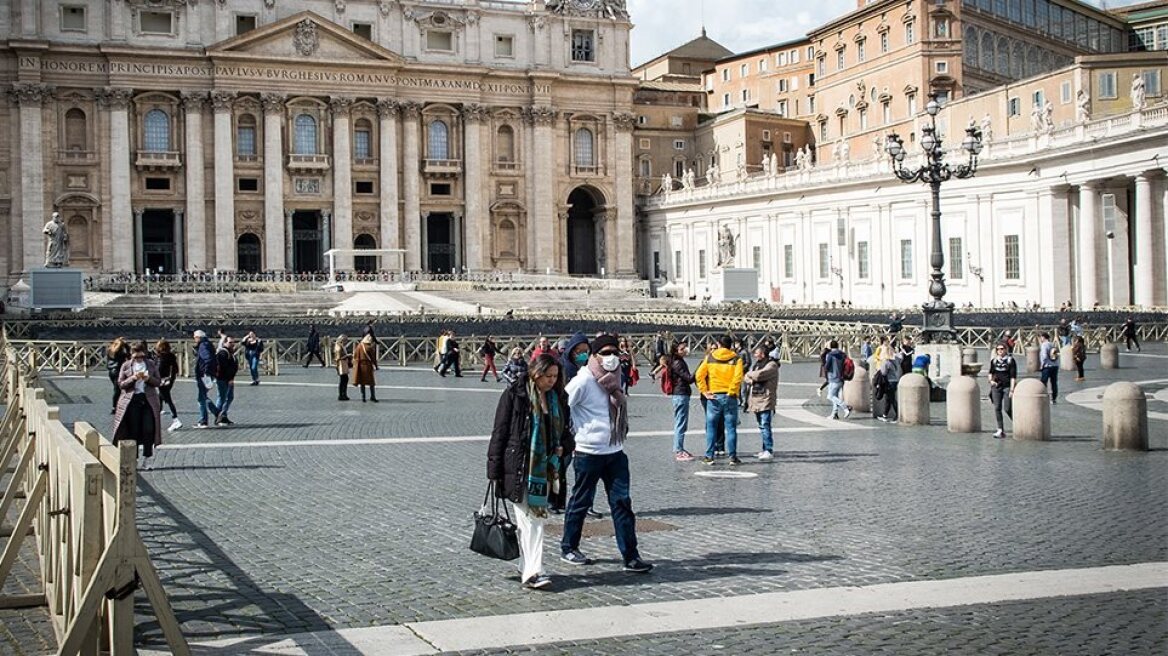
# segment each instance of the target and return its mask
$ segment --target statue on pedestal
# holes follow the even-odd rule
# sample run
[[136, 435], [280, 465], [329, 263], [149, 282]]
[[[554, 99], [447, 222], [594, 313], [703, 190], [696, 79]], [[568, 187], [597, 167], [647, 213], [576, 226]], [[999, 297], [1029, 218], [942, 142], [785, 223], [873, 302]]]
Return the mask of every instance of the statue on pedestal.
[[729, 224], [725, 224], [719, 229], [718, 242], [718, 260], [717, 265], [724, 268], [733, 266], [736, 252], [736, 238], [731, 231]]
[[1146, 88], [1144, 78], [1139, 72], [1133, 75], [1131, 87], [1131, 99], [1134, 111], [1143, 111], [1146, 107]]
[[707, 181], [707, 185], [718, 185], [720, 182], [720, 172], [716, 163], [717, 162], [711, 164], [707, 171], [706, 177]]
[[1090, 98], [1085, 90], [1081, 89], [1077, 92], [1076, 101], [1076, 118], [1079, 123], [1085, 123], [1091, 121]]
[[69, 236], [65, 225], [58, 212], [53, 212], [50, 220], [45, 226], [42, 233], [47, 236], [44, 267], [49, 268], [62, 268], [69, 266], [69, 255], [68, 250]]

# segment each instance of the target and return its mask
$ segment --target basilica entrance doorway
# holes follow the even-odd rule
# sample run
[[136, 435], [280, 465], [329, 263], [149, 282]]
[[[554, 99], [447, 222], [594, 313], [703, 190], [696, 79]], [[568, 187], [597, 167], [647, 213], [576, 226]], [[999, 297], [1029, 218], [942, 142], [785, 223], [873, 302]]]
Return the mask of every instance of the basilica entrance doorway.
[[297, 273], [308, 273], [323, 271], [323, 248], [322, 216], [320, 210], [298, 210], [293, 213], [292, 219], [293, 243], [293, 271]]
[[454, 214], [447, 212], [436, 212], [427, 214], [426, 221], [426, 268], [429, 273], [453, 273], [458, 265], [457, 260], [457, 251], [455, 237], [455, 225]]
[[589, 187], [577, 187], [568, 197], [569, 209], [566, 229], [567, 241], [568, 273], [574, 275], [596, 275], [600, 273], [604, 256], [604, 236], [603, 232], [604, 200], [600, 192]]
[[138, 228], [139, 241], [138, 248], [138, 273], [149, 272], [155, 274], [175, 274], [178, 269], [177, 244], [178, 243], [174, 209], [148, 209], [141, 212]]

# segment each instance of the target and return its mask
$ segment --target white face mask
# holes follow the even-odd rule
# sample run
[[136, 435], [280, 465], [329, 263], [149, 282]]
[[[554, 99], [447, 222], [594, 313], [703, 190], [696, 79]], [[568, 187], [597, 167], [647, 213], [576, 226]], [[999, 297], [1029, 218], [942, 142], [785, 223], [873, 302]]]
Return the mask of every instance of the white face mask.
[[601, 357], [601, 365], [604, 370], [609, 372], [617, 370], [620, 365], [619, 356], [614, 354], [615, 355], [606, 355]]

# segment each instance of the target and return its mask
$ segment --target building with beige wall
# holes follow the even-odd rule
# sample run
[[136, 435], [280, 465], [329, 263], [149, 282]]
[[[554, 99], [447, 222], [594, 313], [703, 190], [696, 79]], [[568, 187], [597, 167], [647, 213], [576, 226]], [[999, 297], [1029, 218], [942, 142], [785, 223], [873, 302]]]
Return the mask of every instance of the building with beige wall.
[[[330, 248], [401, 249], [404, 269], [418, 271], [515, 270], [634, 275], [633, 181], [622, 173], [633, 169], [634, 81], [628, 66], [629, 21], [623, 2], [498, 1], [168, 0], [5, 0], [0, 3], [0, 82], [7, 91], [0, 109], [0, 231], [10, 238], [0, 250], [0, 269], [9, 284], [43, 262], [42, 228], [51, 210], [58, 209], [69, 227], [72, 264], [89, 271], [317, 271]], [[398, 269], [397, 260], [341, 256], [341, 269]]]

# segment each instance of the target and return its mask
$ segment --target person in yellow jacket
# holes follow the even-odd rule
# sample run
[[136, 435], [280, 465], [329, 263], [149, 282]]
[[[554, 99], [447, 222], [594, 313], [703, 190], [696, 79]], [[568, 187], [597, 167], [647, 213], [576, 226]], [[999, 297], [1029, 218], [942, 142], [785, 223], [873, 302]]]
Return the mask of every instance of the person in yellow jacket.
[[732, 348], [733, 340], [730, 335], [719, 338], [719, 346], [703, 359], [695, 374], [695, 381], [699, 391], [707, 401], [706, 416], [706, 453], [702, 461], [705, 465], [714, 465], [715, 439], [719, 422], [723, 422], [726, 439], [726, 447], [730, 465], [735, 466], [742, 464], [737, 455], [738, 395], [744, 374], [743, 363], [739, 355]]

